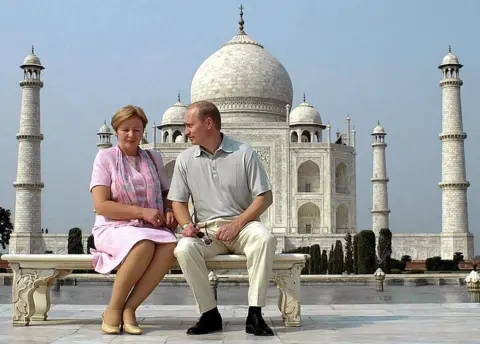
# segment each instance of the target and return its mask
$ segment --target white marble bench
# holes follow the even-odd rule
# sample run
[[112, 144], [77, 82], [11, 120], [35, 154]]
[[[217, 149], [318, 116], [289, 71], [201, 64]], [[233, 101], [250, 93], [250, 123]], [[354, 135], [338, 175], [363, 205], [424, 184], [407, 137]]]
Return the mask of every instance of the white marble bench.
[[[50, 289], [56, 279], [61, 279], [72, 273], [72, 270], [87, 270], [92, 269], [92, 255], [85, 254], [81, 255], [29, 254], [5, 254], [0, 257], [8, 262], [13, 271], [12, 291], [13, 301], [13, 326], [27, 326], [31, 321], [46, 321], [51, 304], [50, 297]], [[279, 290], [278, 306], [282, 314], [282, 318], [285, 326], [300, 326], [301, 316], [300, 283], [300, 273], [308, 258], [309, 254], [277, 254], [274, 261], [273, 272], [273, 278]], [[241, 255], [220, 255], [208, 260], [206, 265], [211, 271], [229, 269], [246, 269], [246, 257]], [[176, 262], [171, 268], [179, 268]]]

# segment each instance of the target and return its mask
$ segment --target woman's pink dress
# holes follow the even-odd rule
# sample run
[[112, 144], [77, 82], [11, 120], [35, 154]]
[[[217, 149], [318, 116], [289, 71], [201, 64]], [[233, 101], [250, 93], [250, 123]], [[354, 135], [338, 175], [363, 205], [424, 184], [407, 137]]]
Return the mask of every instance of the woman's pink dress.
[[[133, 246], [138, 242], [142, 240], [150, 240], [156, 243], [170, 243], [177, 242], [175, 235], [168, 228], [152, 228], [140, 221], [134, 221], [136, 225], [129, 225], [128, 221], [120, 221], [112, 220], [101, 215], [96, 215], [95, 222], [92, 232], [96, 249], [92, 249], [93, 259], [93, 264], [95, 271], [104, 274], [109, 273], [119, 265], [125, 258]], [[118, 169], [118, 146], [99, 151], [94, 161], [90, 187], [90, 192], [94, 186], [111, 186], [116, 181], [120, 180]], [[139, 200], [145, 198], [147, 188], [152, 187], [146, 183], [143, 174], [130, 166], [131, 170], [130, 172], [133, 180], [136, 196]], [[158, 175], [161, 185], [162, 192], [169, 188], [164, 168], [163, 160], [160, 154], [155, 151], [151, 151], [156, 161], [158, 169]], [[118, 196], [115, 188], [111, 187], [111, 199], [117, 202]], [[157, 208], [163, 212], [163, 204]]]

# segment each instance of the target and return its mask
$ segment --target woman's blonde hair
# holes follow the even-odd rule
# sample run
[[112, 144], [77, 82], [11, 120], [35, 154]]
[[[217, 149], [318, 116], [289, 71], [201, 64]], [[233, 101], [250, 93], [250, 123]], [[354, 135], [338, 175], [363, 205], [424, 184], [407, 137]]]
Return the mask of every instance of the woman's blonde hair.
[[116, 131], [119, 125], [124, 121], [134, 116], [139, 117], [143, 124], [143, 129], [145, 129], [148, 122], [148, 120], [143, 109], [137, 106], [130, 105], [126, 105], [117, 111], [112, 118], [111, 125], [114, 131]]

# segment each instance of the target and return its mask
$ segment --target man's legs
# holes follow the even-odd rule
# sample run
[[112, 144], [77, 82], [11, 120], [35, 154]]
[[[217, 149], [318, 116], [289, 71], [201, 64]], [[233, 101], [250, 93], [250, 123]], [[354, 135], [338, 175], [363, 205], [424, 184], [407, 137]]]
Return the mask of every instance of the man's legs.
[[186, 334], [203, 334], [215, 331], [221, 330], [222, 326], [222, 320], [220, 314], [218, 313], [217, 306], [213, 291], [208, 280], [208, 270], [206, 266], [205, 259], [213, 257], [219, 254], [226, 254], [228, 251], [224, 244], [212, 237], [212, 244], [208, 246], [201, 240], [197, 238], [184, 237], [178, 243], [174, 253], [181, 268], [186, 280], [190, 287], [194, 295], [197, 305], [199, 311], [202, 315], [196, 325], [189, 329]]
[[264, 321], [261, 312], [261, 307], [265, 307], [267, 290], [269, 281], [272, 275], [273, 261], [275, 256], [276, 246], [276, 239], [269, 229], [260, 222], [254, 221], [246, 225], [240, 232], [238, 236], [234, 241], [232, 247], [235, 254], [245, 254], [247, 258], [247, 267], [249, 278], [249, 290], [248, 295], [249, 311], [246, 323], [246, 332], [258, 335], [266, 336], [273, 335], [273, 332]]

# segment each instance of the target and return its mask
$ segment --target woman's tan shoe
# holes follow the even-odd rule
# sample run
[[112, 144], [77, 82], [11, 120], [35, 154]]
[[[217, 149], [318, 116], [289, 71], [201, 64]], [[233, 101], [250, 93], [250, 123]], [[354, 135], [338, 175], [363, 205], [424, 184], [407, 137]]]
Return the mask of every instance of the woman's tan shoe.
[[102, 313], [102, 324], [101, 328], [103, 333], [108, 334], [120, 334], [120, 325], [117, 326], [106, 324], [104, 320], [104, 313]]
[[144, 332], [141, 328], [136, 325], [124, 323], [123, 326], [123, 331], [126, 333], [134, 335], [140, 335], [144, 333]]

